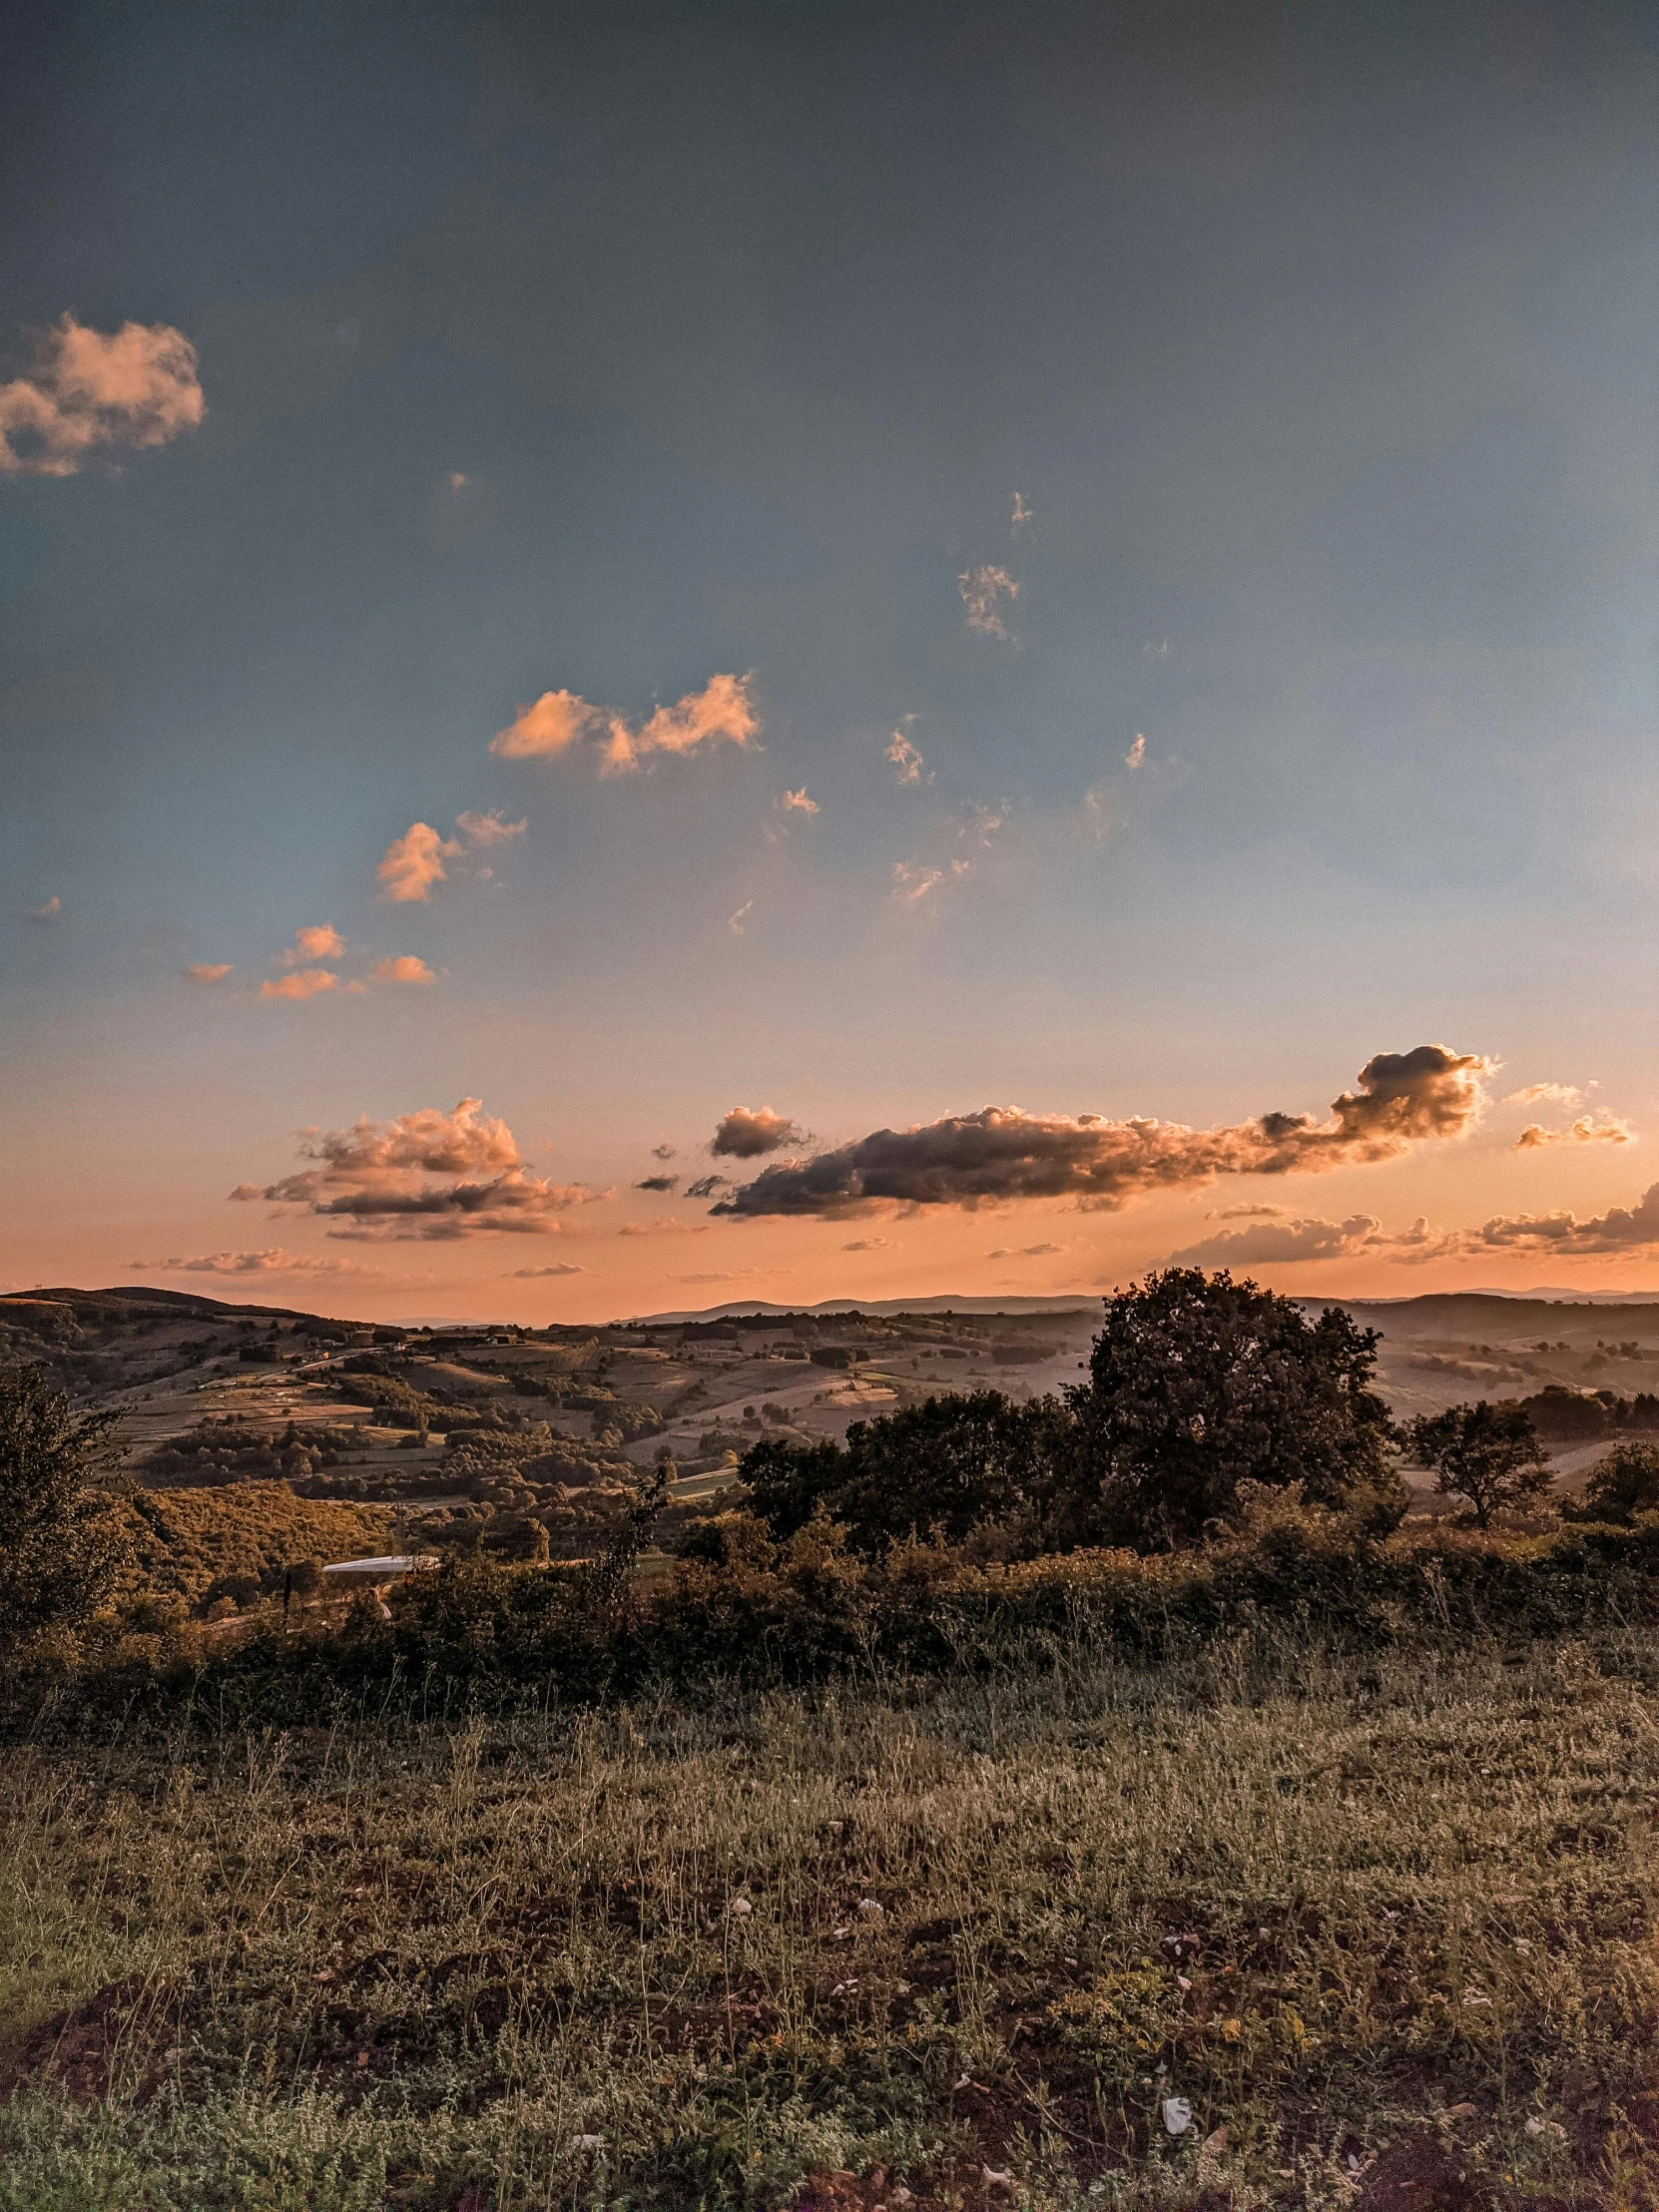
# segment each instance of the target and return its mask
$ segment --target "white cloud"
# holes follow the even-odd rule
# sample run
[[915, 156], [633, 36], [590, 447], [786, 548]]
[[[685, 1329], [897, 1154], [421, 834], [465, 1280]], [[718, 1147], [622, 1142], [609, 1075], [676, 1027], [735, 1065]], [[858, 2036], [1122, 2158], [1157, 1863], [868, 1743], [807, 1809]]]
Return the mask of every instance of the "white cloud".
[[892, 869], [892, 897], [914, 904], [925, 898], [944, 878], [944, 869], [915, 863], [895, 862]]
[[338, 973], [318, 968], [293, 971], [277, 979], [269, 979], [261, 983], [259, 996], [263, 999], [301, 1001], [335, 990], [339, 984]]
[[758, 741], [761, 726], [754, 699], [754, 675], [716, 674], [700, 692], [688, 693], [672, 707], [658, 707], [643, 723], [632, 724], [619, 711], [597, 707], [569, 690], [550, 691], [517, 710], [514, 721], [492, 739], [490, 751], [502, 758], [558, 757], [581, 746], [596, 759], [601, 775], [633, 774], [656, 755], [691, 755], [722, 739], [744, 749]]
[[392, 902], [425, 901], [434, 885], [445, 878], [445, 862], [457, 856], [462, 848], [458, 840], [444, 839], [431, 825], [417, 821], [388, 846], [375, 871], [382, 888], [382, 896]]
[[110, 336], [88, 327], [66, 312], [41, 338], [31, 373], [0, 386], [0, 475], [72, 476], [100, 452], [123, 446], [138, 449], [157, 447], [199, 424], [206, 413], [194, 346], [176, 327], [128, 322]]
[[455, 825], [467, 841], [478, 847], [488, 847], [522, 835], [528, 829], [527, 819], [509, 823], [498, 809], [485, 812], [464, 811], [455, 818]]
[[1567, 1110], [1576, 1109], [1584, 1103], [1582, 1091], [1578, 1087], [1554, 1082], [1538, 1082], [1523, 1087], [1506, 1095], [1501, 1103], [1507, 1105], [1555, 1104]]
[[1146, 752], [1146, 742], [1144, 734], [1138, 734], [1125, 758], [1125, 767], [1132, 771], [1139, 769], [1144, 763]]
[[899, 727], [894, 729], [885, 749], [885, 758], [893, 766], [898, 781], [902, 784], [916, 785], [920, 782], [924, 765], [923, 756], [910, 739], [908, 730], [915, 720], [915, 716], [910, 715], [903, 717]]
[[186, 968], [184, 973], [187, 978], [200, 984], [212, 985], [222, 981], [233, 972], [234, 963], [225, 962], [221, 963], [197, 963]]
[[465, 854], [468, 863], [465, 871], [476, 877], [488, 877], [490, 869], [470, 857], [524, 834], [528, 821], [508, 822], [498, 811], [480, 812], [466, 811], [454, 818], [459, 836], [444, 838], [429, 823], [416, 822], [388, 846], [376, 869], [382, 896], [392, 902], [418, 902], [426, 900], [434, 886], [445, 879], [449, 867]]
[[1003, 620], [1002, 600], [1012, 604], [1019, 596], [1021, 585], [1000, 566], [984, 565], [963, 573], [958, 579], [959, 591], [965, 607], [968, 627], [978, 634], [1011, 643], [1012, 634]]
[[1593, 1144], [1627, 1144], [1635, 1141], [1635, 1130], [1629, 1122], [1605, 1112], [1580, 1116], [1564, 1129], [1551, 1129], [1535, 1123], [1526, 1126], [1516, 1140], [1514, 1150], [1528, 1150], [1561, 1146], [1579, 1146]]
[[280, 954], [280, 963], [285, 967], [295, 966], [306, 960], [314, 961], [338, 956], [346, 949], [344, 940], [331, 923], [300, 926], [296, 931], [293, 945]]

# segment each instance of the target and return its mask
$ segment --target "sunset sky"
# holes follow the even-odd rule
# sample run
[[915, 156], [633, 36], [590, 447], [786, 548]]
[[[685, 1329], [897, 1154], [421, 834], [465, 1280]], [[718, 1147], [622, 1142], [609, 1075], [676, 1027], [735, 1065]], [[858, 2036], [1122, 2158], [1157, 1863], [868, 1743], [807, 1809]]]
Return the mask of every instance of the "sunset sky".
[[1659, 754], [1655, 726], [1656, 15], [1644, 5], [1091, 5], [97, 6], [70, 1], [26, 16], [0, 83], [0, 1285], [144, 1283], [363, 1315], [582, 1319], [764, 1299], [1092, 1293], [1180, 1255], [1306, 1294], [1508, 1287], [1659, 1288]]

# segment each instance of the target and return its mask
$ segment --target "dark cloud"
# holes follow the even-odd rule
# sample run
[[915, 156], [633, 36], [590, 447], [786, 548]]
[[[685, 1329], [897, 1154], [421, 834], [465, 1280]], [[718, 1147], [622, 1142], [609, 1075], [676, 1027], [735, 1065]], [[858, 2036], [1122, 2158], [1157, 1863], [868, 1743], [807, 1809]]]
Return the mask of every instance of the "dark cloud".
[[1172, 1256], [1169, 1265], [1229, 1268], [1342, 1260], [1364, 1257], [1415, 1263], [1456, 1255], [1461, 1248], [1458, 1233], [1435, 1231], [1420, 1217], [1404, 1232], [1387, 1234], [1375, 1217], [1357, 1214], [1341, 1222], [1280, 1214], [1276, 1219], [1258, 1219], [1245, 1229], [1219, 1232]]
[[1379, 1053], [1360, 1072], [1357, 1089], [1338, 1096], [1326, 1121], [1276, 1111], [1244, 1123], [1204, 1130], [1148, 1119], [1112, 1121], [1096, 1116], [1037, 1116], [998, 1106], [902, 1131], [885, 1129], [810, 1159], [776, 1164], [711, 1209], [717, 1214], [847, 1217], [887, 1205], [972, 1207], [1024, 1199], [1074, 1199], [1088, 1209], [1114, 1210], [1154, 1190], [1200, 1187], [1223, 1175], [1307, 1172], [1385, 1160], [1426, 1139], [1457, 1136], [1472, 1128], [1480, 1112], [1485, 1059], [1425, 1044], [1403, 1054]]
[[489, 1234], [548, 1234], [558, 1229], [558, 1214], [600, 1196], [583, 1185], [554, 1185], [525, 1167], [506, 1123], [480, 1113], [481, 1101], [469, 1097], [448, 1113], [428, 1108], [377, 1123], [364, 1117], [347, 1129], [329, 1132], [313, 1128], [300, 1132], [300, 1154], [316, 1164], [265, 1186], [241, 1184], [229, 1195], [236, 1201], [267, 1201], [277, 1208], [342, 1219], [351, 1225], [327, 1231], [330, 1237], [355, 1241], [452, 1241]]
[[634, 1185], [636, 1189], [645, 1192], [664, 1194], [673, 1193], [678, 1187], [681, 1178], [675, 1174], [660, 1174], [647, 1177]]
[[1537, 1216], [1495, 1217], [1464, 1236], [1463, 1247], [1470, 1255], [1517, 1251], [1539, 1257], [1630, 1252], [1659, 1246], [1659, 1184], [1654, 1184], [1630, 1209], [1612, 1208], [1604, 1215], [1581, 1220], [1569, 1211]]
[[805, 1134], [793, 1120], [766, 1107], [755, 1109], [735, 1107], [726, 1114], [719, 1124], [710, 1148], [715, 1155], [745, 1159], [759, 1157], [806, 1141]]
[[731, 1187], [731, 1179], [718, 1173], [711, 1173], [687, 1185], [685, 1194], [688, 1198], [701, 1199], [712, 1197], [720, 1191]]

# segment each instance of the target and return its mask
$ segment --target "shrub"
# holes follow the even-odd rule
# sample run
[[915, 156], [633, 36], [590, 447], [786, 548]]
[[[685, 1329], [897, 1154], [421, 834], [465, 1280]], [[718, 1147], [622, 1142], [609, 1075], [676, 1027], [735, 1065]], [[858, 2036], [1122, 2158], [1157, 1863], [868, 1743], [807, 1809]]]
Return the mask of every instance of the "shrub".
[[0, 1372], [0, 1646], [62, 1622], [76, 1622], [95, 1607], [112, 1584], [127, 1550], [111, 1500], [88, 1489], [88, 1476], [118, 1455], [111, 1439], [114, 1413], [75, 1414], [65, 1393], [51, 1387], [41, 1368], [23, 1367]]
[[1616, 1444], [1592, 1469], [1580, 1504], [1571, 1517], [1629, 1524], [1637, 1514], [1659, 1509], [1659, 1446], [1623, 1441]]

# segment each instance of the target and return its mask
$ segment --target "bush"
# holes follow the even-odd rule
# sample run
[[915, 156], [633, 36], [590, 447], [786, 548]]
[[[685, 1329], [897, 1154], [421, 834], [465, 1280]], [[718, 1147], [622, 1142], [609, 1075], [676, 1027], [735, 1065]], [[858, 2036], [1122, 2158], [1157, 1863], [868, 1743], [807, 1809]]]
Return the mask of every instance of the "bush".
[[0, 1647], [61, 1622], [76, 1623], [98, 1604], [123, 1564], [127, 1549], [111, 1500], [88, 1489], [88, 1476], [118, 1455], [111, 1439], [114, 1413], [74, 1414], [66, 1394], [52, 1387], [40, 1367], [0, 1370]]
[[1572, 1510], [1572, 1518], [1629, 1524], [1638, 1514], [1659, 1510], [1659, 1446], [1626, 1441], [1615, 1444], [1591, 1471], [1580, 1504]]

